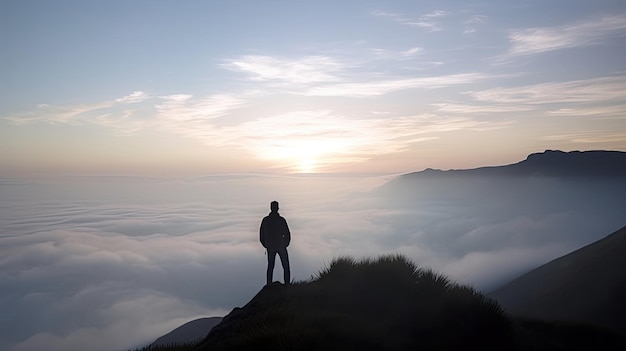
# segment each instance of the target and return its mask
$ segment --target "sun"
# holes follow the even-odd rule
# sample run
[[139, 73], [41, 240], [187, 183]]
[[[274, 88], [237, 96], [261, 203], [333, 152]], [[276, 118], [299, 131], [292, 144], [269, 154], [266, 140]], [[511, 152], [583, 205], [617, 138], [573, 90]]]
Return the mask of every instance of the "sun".
[[327, 160], [331, 158], [335, 150], [329, 148], [329, 143], [317, 140], [305, 140], [293, 138], [282, 138], [284, 139], [272, 141], [272, 143], [259, 148], [256, 151], [261, 158], [275, 162], [290, 172], [299, 173], [317, 173], [323, 165], [327, 164]]
[[299, 173], [312, 173], [316, 172], [317, 164], [314, 159], [310, 158], [303, 158], [301, 159], [300, 159], [298, 164], [297, 167]]

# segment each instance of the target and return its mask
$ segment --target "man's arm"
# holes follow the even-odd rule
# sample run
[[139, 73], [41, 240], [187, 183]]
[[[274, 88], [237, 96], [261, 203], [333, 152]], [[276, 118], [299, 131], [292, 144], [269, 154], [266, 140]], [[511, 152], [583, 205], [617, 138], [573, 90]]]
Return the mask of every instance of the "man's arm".
[[266, 248], [266, 241], [265, 230], [264, 225], [265, 219], [263, 219], [260, 226], [259, 233], [260, 243], [261, 241], [262, 246]]
[[285, 229], [284, 240], [285, 238], [285, 247], [289, 246], [291, 238], [290, 231], [286, 220], [283, 218]]

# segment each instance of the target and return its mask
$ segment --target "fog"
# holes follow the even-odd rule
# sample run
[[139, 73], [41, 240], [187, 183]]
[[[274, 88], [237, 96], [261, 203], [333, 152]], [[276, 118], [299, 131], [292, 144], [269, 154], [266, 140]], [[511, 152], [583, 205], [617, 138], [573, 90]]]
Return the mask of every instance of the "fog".
[[[269, 211], [269, 201], [278, 200], [294, 237], [289, 248], [293, 279], [305, 280], [337, 256], [369, 257], [388, 253], [403, 253], [420, 265], [430, 267], [486, 292], [528, 270], [607, 235], [626, 224], [625, 181], [597, 181], [542, 178], [462, 179], [413, 178], [389, 183], [393, 176], [310, 176], [233, 175], [188, 179], [113, 177], [75, 177], [20, 180], [0, 179], [0, 350], [123, 350], [148, 343], [187, 321], [200, 317], [223, 316], [236, 306], [244, 306], [264, 284], [266, 258], [257, 237], [260, 221]], [[275, 271], [275, 280], [283, 275], [279, 264]]]

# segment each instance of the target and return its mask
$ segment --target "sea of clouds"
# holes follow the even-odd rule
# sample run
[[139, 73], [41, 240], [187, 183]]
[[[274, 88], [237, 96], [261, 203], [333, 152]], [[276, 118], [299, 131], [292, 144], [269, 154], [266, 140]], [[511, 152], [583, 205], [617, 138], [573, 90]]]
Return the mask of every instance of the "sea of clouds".
[[[223, 316], [234, 307], [245, 305], [264, 284], [266, 259], [258, 238], [258, 227], [272, 200], [280, 200], [281, 214], [287, 218], [293, 237], [290, 253], [293, 280], [306, 280], [337, 256], [369, 257], [389, 253], [403, 253], [420, 265], [428, 266], [486, 292], [526, 271], [605, 236], [625, 225], [626, 202], [620, 194], [626, 193], [625, 180], [595, 182], [536, 179], [450, 181], [419, 179], [388, 183], [394, 177], [329, 175], [319, 176], [230, 175], [187, 179], [120, 177], [78, 177], [0, 180], [0, 349], [9, 351], [28, 350], [122, 350], [144, 345], [185, 322], [200, 317]], [[279, 264], [275, 272], [275, 280], [283, 275]]]

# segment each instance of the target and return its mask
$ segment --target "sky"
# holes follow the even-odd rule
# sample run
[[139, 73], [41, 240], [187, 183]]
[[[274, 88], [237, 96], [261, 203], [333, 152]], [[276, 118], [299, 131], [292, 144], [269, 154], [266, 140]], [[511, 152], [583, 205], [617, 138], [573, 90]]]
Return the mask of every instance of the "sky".
[[37, 174], [63, 174], [176, 176], [247, 172], [292, 173], [365, 173], [394, 174], [429, 168], [449, 169], [506, 164], [545, 149], [576, 150], [605, 149], [626, 150], [626, 4], [620, 0], [579, 1], [575, 0], [537, 1], [246, 1], [1, 1], [0, 6], [0, 157], [0, 175], [14, 177]]
[[626, 4], [623, 0], [485, 1], [63, 1], [0, 0], [0, 312], [0, 349], [12, 351], [85, 350], [117, 351], [141, 346], [194, 318], [226, 315], [233, 307], [245, 305], [265, 283], [265, 255], [258, 241], [258, 227], [272, 200], [278, 200], [293, 233], [290, 255], [294, 280], [306, 280], [337, 256], [369, 257], [395, 252], [481, 291], [488, 291], [528, 270], [623, 228], [625, 182], [578, 182], [541, 177], [502, 182], [420, 182], [388, 187], [398, 175], [427, 168], [458, 169], [515, 163], [544, 150], [626, 150]]

